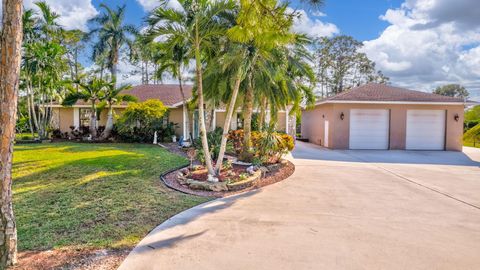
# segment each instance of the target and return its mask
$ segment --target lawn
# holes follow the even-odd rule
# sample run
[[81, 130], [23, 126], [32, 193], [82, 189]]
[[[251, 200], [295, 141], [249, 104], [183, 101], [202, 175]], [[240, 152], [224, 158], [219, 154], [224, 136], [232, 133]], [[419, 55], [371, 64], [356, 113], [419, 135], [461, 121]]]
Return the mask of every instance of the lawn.
[[187, 163], [186, 159], [170, 153], [157, 146], [133, 144], [50, 143], [52, 144], [15, 145], [13, 172], [14, 211], [16, 215], [19, 243], [19, 250], [40, 250], [64, 247], [120, 248], [133, 246], [151, 230], [165, 220], [181, 211], [204, 202], [208, 199], [187, 195], [167, 189], [161, 182], [158, 176], [164, 171]]
[[474, 142], [476, 143], [464, 141], [464, 145], [463, 143], [464, 146], [473, 147], [480, 148], [480, 141]]

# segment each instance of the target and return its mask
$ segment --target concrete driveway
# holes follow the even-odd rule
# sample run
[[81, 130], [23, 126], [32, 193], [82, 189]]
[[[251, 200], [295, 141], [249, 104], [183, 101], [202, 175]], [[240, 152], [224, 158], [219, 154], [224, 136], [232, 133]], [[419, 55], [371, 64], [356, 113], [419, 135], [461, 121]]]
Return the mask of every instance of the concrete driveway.
[[299, 143], [292, 155], [297, 171], [289, 179], [257, 191], [213, 201], [188, 210], [170, 219], [155, 229], [134, 249], [119, 269], [361, 269], [480, 269], [480, 149], [466, 148], [464, 152], [354, 151], [330, 151], [305, 143]]

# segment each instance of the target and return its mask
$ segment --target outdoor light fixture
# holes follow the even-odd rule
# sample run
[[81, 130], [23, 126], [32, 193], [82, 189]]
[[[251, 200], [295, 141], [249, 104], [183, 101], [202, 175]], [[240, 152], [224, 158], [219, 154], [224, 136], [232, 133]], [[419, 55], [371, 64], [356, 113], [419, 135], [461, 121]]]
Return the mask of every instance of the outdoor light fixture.
[[345, 115], [344, 115], [343, 111], [340, 115], [340, 119], [343, 120], [344, 120]]
[[454, 119], [457, 123], [459, 120], [459, 115], [457, 114], [454, 115]]

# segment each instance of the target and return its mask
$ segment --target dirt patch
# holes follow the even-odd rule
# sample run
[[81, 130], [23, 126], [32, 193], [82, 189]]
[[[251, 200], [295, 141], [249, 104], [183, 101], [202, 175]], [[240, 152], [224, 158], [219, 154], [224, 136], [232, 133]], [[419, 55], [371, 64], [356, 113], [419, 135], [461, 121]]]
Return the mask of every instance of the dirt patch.
[[161, 178], [165, 185], [171, 188], [184, 193], [200, 196], [207, 197], [215, 197], [219, 198], [241, 193], [263, 187], [283, 180], [287, 178], [292, 175], [295, 170], [295, 166], [288, 160], [278, 171], [267, 173], [265, 177], [259, 180], [252, 186], [242, 190], [236, 191], [219, 192], [198, 190], [193, 190], [189, 188], [178, 183], [177, 179], [177, 175], [178, 171], [174, 171], [165, 175]]
[[57, 249], [59, 250], [37, 251], [31, 251], [19, 252], [18, 257], [18, 263], [13, 267], [7, 268], [10, 270], [32, 270], [30, 269], [47, 270], [59, 269], [66, 270], [112, 270], [117, 269], [129, 253], [130, 249], [120, 249], [116, 250], [110, 249]]

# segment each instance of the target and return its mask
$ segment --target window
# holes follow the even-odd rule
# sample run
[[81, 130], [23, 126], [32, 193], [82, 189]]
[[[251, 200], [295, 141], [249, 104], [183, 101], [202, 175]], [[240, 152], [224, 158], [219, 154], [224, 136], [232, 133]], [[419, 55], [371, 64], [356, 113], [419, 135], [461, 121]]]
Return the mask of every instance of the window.
[[80, 126], [83, 127], [88, 127], [90, 123], [91, 111], [90, 109], [86, 108], [81, 108], [80, 111]]

